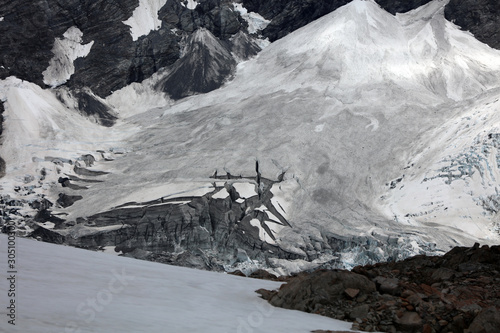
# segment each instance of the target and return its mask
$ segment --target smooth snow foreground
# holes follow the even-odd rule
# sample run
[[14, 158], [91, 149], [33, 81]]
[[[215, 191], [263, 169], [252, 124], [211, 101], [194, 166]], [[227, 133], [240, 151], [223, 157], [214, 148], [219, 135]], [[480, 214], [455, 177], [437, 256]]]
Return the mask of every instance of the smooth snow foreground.
[[195, 332], [214, 333], [237, 332], [245, 333], [256, 332], [309, 332], [316, 329], [349, 330], [351, 324], [311, 314], [272, 307], [258, 296], [254, 291], [260, 288], [276, 289], [281, 283], [243, 278], [212, 272], [201, 271], [142, 261], [24, 239], [16, 239], [16, 326], [8, 324], [7, 310], [9, 282], [4, 277], [7, 272], [7, 235], [0, 235], [0, 252], [2, 275], [0, 286], [1, 303], [0, 332], [48, 332], [52, 333], [81, 332]]

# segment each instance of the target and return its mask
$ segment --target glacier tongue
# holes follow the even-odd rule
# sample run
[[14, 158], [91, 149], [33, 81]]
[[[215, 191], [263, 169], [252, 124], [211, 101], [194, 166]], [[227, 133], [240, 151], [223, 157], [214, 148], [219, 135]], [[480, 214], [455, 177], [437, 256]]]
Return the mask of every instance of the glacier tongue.
[[[119, 109], [124, 103], [119, 99], [128, 91], [139, 97], [156, 96], [149, 106], [159, 106], [140, 113], [128, 107], [120, 114], [132, 116], [122, 120], [110, 131], [95, 132], [100, 152], [96, 167], [75, 166], [72, 170], [96, 180], [82, 190], [74, 186], [64, 189], [66, 208], [57, 207], [68, 223], [64, 233], [102, 233], [104, 228], [123, 226], [119, 236], [145, 232], [134, 236], [154, 251], [161, 251], [162, 241], [174, 242], [176, 254], [194, 246], [190, 241], [212, 244], [214, 253], [228, 244], [225, 235], [245, 250], [265, 251], [265, 256], [308, 261], [323, 265], [341, 253], [350, 266], [356, 260], [380, 260], [405, 255], [447, 248], [451, 245], [498, 241], [498, 234], [492, 230], [499, 200], [495, 185], [498, 169], [496, 154], [497, 118], [494, 113], [500, 84], [500, 52], [485, 46], [444, 19], [442, 9], [445, 2], [435, 1], [420, 9], [395, 17], [381, 9], [374, 1], [355, 1], [271, 44], [253, 59], [239, 63], [233, 80], [212, 92], [171, 101], [152, 92], [153, 80], [144, 84], [143, 90], [137, 85], [107, 100]], [[229, 48], [202, 29], [190, 41], [192, 48], [204, 56], [215, 58], [220, 55], [234, 62]], [[217, 74], [220, 62], [211, 62], [215, 67], [198, 66], [188, 53], [179, 66], [166, 73], [167, 80], [173, 80], [191, 68], [190, 74], [205, 70]], [[217, 191], [186, 198], [176, 192], [180, 184], [190, 190], [210, 187]], [[31, 112], [45, 112], [40, 124], [48, 127], [64, 110], [57, 104], [57, 114], [49, 116], [43, 107], [30, 108]], [[235, 179], [246, 179], [255, 189], [250, 198], [233, 185]], [[167, 208], [180, 219], [167, 223], [165, 198], [177, 200]], [[77, 143], [71, 141], [62, 145], [67, 150], [80, 151]], [[272, 224], [273, 216], [286, 217], [286, 223]], [[352, 247], [359, 250], [355, 259], [344, 253]], [[38, 91], [44, 99], [54, 100], [49, 91]], [[31, 150], [26, 150], [25, 160], [38, 156]], [[163, 234], [170, 227], [181, 238]], [[10, 97], [7, 109], [14, 110], [16, 100]], [[215, 224], [214, 214], [221, 218], [223, 228]], [[150, 226], [162, 236], [152, 239]], [[71, 170], [65, 170], [65, 176], [75, 181]], [[111, 144], [104, 145], [104, 133]], [[485, 121], [491, 121], [491, 126], [483, 128]], [[310, 267], [298, 261], [298, 267]]]

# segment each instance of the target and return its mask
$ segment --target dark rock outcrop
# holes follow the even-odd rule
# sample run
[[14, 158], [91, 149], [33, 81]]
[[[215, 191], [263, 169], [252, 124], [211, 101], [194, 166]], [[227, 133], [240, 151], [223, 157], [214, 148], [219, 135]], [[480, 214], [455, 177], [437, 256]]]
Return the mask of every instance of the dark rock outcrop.
[[78, 103], [78, 108], [80, 112], [87, 116], [94, 117], [98, 123], [104, 126], [109, 127], [113, 126], [117, 118], [109, 107], [95, 96], [91, 92], [83, 90], [78, 90], [80, 91], [75, 91], [74, 95]]
[[[76, 90], [87, 87], [99, 96], [103, 97], [133, 82], [140, 82], [160, 70], [173, 64], [179, 59], [181, 38], [183, 34], [190, 34], [200, 28], [205, 28], [222, 40], [227, 40], [245, 27], [245, 21], [233, 10], [231, 3], [219, 0], [202, 1], [193, 11], [181, 5], [179, 1], [170, 1], [158, 12], [164, 26], [133, 42], [130, 32], [130, 27], [122, 22], [128, 19], [139, 4], [139, 0], [126, 0], [118, 2], [111, 0], [64, 1], [48, 0], [25, 2], [13, 1], [3, 2], [0, 6], [0, 17], [4, 17], [0, 24], [0, 79], [13, 75], [45, 87], [42, 74], [49, 65], [55, 38], [60, 38], [68, 28], [75, 26], [83, 32], [83, 44], [94, 42], [89, 54], [85, 57], [75, 60], [75, 72], [66, 84]], [[179, 29], [178, 33], [173, 33], [172, 28]]]
[[[32, 1], [28, 2], [10, 1], [3, 1], [0, 5], [0, 17], [5, 18], [0, 23], [0, 79], [13, 75], [25, 80], [44, 86], [42, 72], [49, 66], [49, 62], [53, 55], [51, 51], [56, 36], [61, 36], [70, 26], [71, 19], [57, 18], [53, 17], [50, 13], [50, 8], [46, 1]], [[51, 27], [51, 20], [56, 24]]]
[[404, 13], [417, 8], [430, 2], [432, 0], [406, 0], [400, 1], [402, 0], [376, 0], [377, 3], [383, 8], [392, 14], [400, 13]]
[[233, 54], [238, 58], [236, 59], [246, 60], [256, 55], [261, 49], [246, 33], [241, 31], [233, 36], [230, 40], [231, 50]]
[[500, 331], [499, 311], [500, 307], [500, 246], [489, 247], [476, 245], [471, 248], [457, 247], [443, 256], [430, 257], [418, 256], [403, 261], [356, 267], [353, 271], [330, 271], [322, 270], [309, 273], [302, 273], [292, 278], [277, 291], [258, 290], [257, 292], [275, 306], [317, 313], [338, 319], [354, 321], [353, 328], [366, 331], [401, 332], [475, 332], [493, 333]]
[[469, 31], [480, 41], [487, 44], [493, 48], [500, 49], [500, 3], [495, 0], [451, 0], [445, 9], [445, 16], [449, 21], [453, 22], [459, 26], [465, 31]]
[[219, 40], [207, 30], [203, 29], [199, 29], [190, 36], [184, 51], [184, 56], [176, 63], [167, 77], [159, 83], [159, 88], [168, 93], [173, 99], [179, 99], [197, 93], [205, 93], [211, 91], [220, 87], [236, 66], [236, 62], [231, 54], [229, 46]]
[[90, 87], [98, 94], [105, 95], [119, 83], [111, 74], [117, 71], [124, 60], [129, 62], [133, 55], [126, 51], [131, 41], [128, 27], [121, 22], [131, 16], [134, 9], [138, 4], [138, 0], [128, 0], [117, 2], [108, 0], [86, 1], [69, 1], [61, 2], [53, 0], [24, 2], [12, 1], [3, 2], [0, 8], [0, 16], [5, 18], [0, 24], [0, 54], [1, 64], [4, 68], [0, 74], [0, 79], [10, 75], [44, 86], [42, 72], [47, 68], [52, 57], [52, 48], [56, 37], [61, 37], [64, 32], [72, 26], [77, 26], [83, 33], [84, 43], [95, 41], [86, 63], [90, 62], [95, 66], [92, 70], [97, 76], [84, 75], [77, 73], [81, 77], [78, 82]]
[[222, 0], [206, 0], [199, 2], [195, 9], [190, 9], [181, 5], [181, 1], [168, 1], [166, 5], [159, 11], [159, 16], [165, 24], [172, 27], [188, 33], [192, 33], [201, 28], [209, 30], [213, 35], [222, 40], [226, 40], [243, 29], [246, 23], [233, 8], [232, 1]]
[[[1, 134], [2, 136], [3, 130], [3, 123], [4, 119], [3, 115], [4, 111], [5, 111], [4, 106], [2, 101], [0, 101], [0, 146], [2, 142]], [[4, 175], [5, 177], [6, 168], [6, 164], [3, 158], [0, 155], [0, 177], [1, 179]]]
[[6, 164], [2, 157], [0, 155], [0, 178], [1, 178], [5, 176], [6, 168]]
[[64, 208], [68, 207], [72, 205], [77, 201], [83, 199], [83, 197], [78, 195], [69, 195], [62, 193], [60, 193], [57, 202], [58, 205]]
[[5, 108], [3, 104], [3, 101], [0, 100], [0, 136], [2, 135], [3, 131], [3, 124], [4, 118], [3, 113], [5, 112]]

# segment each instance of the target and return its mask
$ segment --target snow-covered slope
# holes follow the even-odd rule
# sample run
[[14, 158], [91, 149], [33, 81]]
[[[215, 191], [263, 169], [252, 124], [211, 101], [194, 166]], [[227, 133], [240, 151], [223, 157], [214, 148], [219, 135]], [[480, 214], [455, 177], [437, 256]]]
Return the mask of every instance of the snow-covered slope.
[[[0, 283], [2, 302], [0, 326], [2, 332], [36, 333], [51, 332], [139, 332], [143, 333], [162, 332], [176, 333], [191, 332], [217, 333], [226, 332], [279, 332], [306, 333], [316, 329], [333, 330], [349, 330], [351, 324], [316, 315], [273, 307], [259, 297], [254, 291], [261, 288], [270, 289], [278, 288], [280, 283], [250, 279], [153, 263], [66, 247], [57, 246], [31, 240], [17, 239], [17, 272], [13, 288], [5, 277]], [[15, 289], [15, 326], [8, 323], [6, 303], [8, 289]], [[7, 249], [7, 236], [0, 235], [0, 253], [2, 266], [6, 267]]]
[[[149, 205], [163, 205], [164, 199], [184, 201], [186, 195], [202, 190], [206, 194], [225, 185], [213, 183], [223, 174], [274, 180], [268, 205], [260, 210], [271, 212], [259, 227], [253, 219], [251, 224], [264, 242], [305, 259], [318, 258], [325, 250], [338, 251], [363, 242], [373, 250], [372, 261], [391, 257], [384, 245], [399, 248], [407, 247], [410, 254], [436, 247], [444, 249], [456, 244], [469, 244], [477, 240], [492, 243], [500, 240], [494, 229], [500, 200], [495, 189], [497, 174], [496, 136], [498, 100], [500, 83], [500, 52], [482, 44], [443, 18], [444, 1], [434, 1], [419, 9], [396, 17], [384, 11], [373, 1], [356, 0], [270, 45], [255, 58], [239, 64], [234, 79], [212, 93], [189, 97], [163, 107], [160, 94], [158, 108], [139, 113], [128, 110], [122, 114], [136, 114], [120, 121], [113, 131], [103, 132], [122, 149], [114, 161], [106, 159], [92, 170], [108, 172], [99, 176], [99, 182], [87, 184], [85, 189], [64, 188], [65, 195], [83, 197], [69, 208], [54, 207], [68, 222], [114, 210], [119, 206], [137, 209], [137, 223], [159, 223], [159, 218], [141, 220], [141, 210]], [[239, 205], [242, 212], [260, 211], [240, 196], [226, 205]], [[286, 216], [286, 227], [265, 224], [277, 215]], [[365, 260], [344, 254], [344, 260]], [[252, 185], [257, 196], [259, 184], [251, 179]], [[452, 182], [447, 179], [459, 177], [463, 179]], [[185, 214], [182, 221], [194, 218]], [[115, 228], [123, 224], [117, 218]], [[201, 30], [197, 36], [208, 37]], [[80, 232], [81, 224], [73, 232]], [[122, 102], [115, 100], [118, 108]]]
[[[378, 200], [390, 187], [385, 185], [398, 177], [400, 172], [422, 148], [418, 143], [435, 140], [432, 131], [451, 119], [460, 119], [473, 101], [455, 104], [454, 99], [466, 100], [498, 85], [500, 53], [475, 40], [444, 20], [442, 13], [443, 2], [436, 1], [422, 9], [397, 18], [380, 9], [373, 1], [355, 1], [272, 44], [255, 59], [241, 64], [234, 80], [223, 88], [210, 94], [189, 98], [161, 111], [153, 111], [130, 119], [148, 129], [133, 139], [133, 152], [122, 159], [123, 170], [109, 176], [105, 187], [120, 186], [125, 172], [136, 175], [126, 183], [124, 192], [134, 191], [139, 185], [146, 189], [152, 182], [204, 181], [216, 169], [226, 168], [234, 174], [252, 175], [256, 157], [260, 162], [263, 176], [274, 178], [286, 168], [288, 181], [297, 183], [289, 214], [295, 230], [311, 226], [340, 234], [365, 233], [369, 226], [403, 231], [408, 226], [392, 220], [393, 216], [380, 214]], [[111, 192], [97, 185], [94, 193], [75, 205], [73, 216], [91, 214], [88, 208], [104, 202], [99, 192], [110, 198]], [[414, 226], [413, 231], [430, 240], [449, 243], [448, 233], [432, 234], [424, 226]], [[487, 230], [492, 216], [481, 216], [483, 230]], [[457, 238], [461, 243], [470, 236], [458, 232]], [[114, 194], [113, 204], [122, 200]], [[470, 199], [469, 205], [476, 208], [476, 203]]]

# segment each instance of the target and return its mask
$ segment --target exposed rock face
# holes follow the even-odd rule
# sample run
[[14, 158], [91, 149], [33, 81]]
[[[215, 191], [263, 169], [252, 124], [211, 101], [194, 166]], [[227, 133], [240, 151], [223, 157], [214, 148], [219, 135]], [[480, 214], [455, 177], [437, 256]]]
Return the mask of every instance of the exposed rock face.
[[390, 0], [376, 0], [377, 3], [389, 12], [393, 14], [400, 13], [404, 13], [417, 8], [430, 2], [432, 0], [410, 0], [406, 1]]
[[65, 208], [70, 206], [74, 204], [74, 202], [75, 202], [82, 199], [84, 197], [80, 196], [72, 196], [62, 193], [61, 193], [57, 202], [61, 207]]
[[[181, 49], [180, 45], [183, 34], [189, 35], [200, 28], [205, 28], [222, 40], [226, 40], [245, 28], [245, 23], [229, 2], [220, 1], [203, 1], [193, 10], [181, 5], [180, 1], [169, 1], [158, 14], [164, 23], [161, 28], [133, 42], [130, 32], [130, 27], [123, 22], [132, 16], [134, 10], [139, 4], [139, 0], [129, 0], [117, 2], [111, 0], [58, 2], [54, 0], [23, 3], [12, 1], [3, 4], [0, 8], [0, 33], [0, 80], [11, 75], [45, 86], [42, 73], [46, 70], [53, 55], [52, 50], [55, 38], [61, 37], [66, 30], [75, 25], [83, 34], [83, 44], [93, 42], [90, 54], [75, 61], [75, 72], [67, 85], [77, 89], [88, 87], [97, 95], [103, 97], [133, 82], [140, 82], [160, 69], [173, 64], [178, 60]], [[172, 28], [179, 29], [178, 33], [173, 33]]]
[[4, 18], [0, 25], [0, 79], [13, 75], [18, 77], [38, 84], [44, 86], [42, 73], [49, 65], [49, 61], [52, 57], [51, 50], [56, 36], [62, 35], [69, 26], [69, 18], [65, 19], [56, 19], [54, 28], [50, 28], [49, 17], [49, 9], [46, 2], [42, 1], [25, 2], [21, 3], [16, 1], [4, 1], [0, 6], [0, 17]]
[[245, 22], [237, 12], [233, 11], [232, 1], [222, 0], [207, 0], [205, 1], [200, 1], [194, 10], [188, 8], [182, 5], [180, 1], [168, 1], [166, 5], [160, 10], [159, 15], [163, 22], [171, 26], [186, 32], [191, 33], [200, 28], [204, 28], [208, 30], [215, 36], [225, 41], [238, 32], [245, 26]]
[[[5, 112], [4, 106], [2, 101], [0, 101], [0, 145], [1, 143], [1, 137], [3, 130], [3, 119], [4, 121], [3, 114], [4, 110]], [[6, 165], [4, 160], [3, 160], [1, 156], [0, 157], [0, 178], [4, 176], [5, 174]]]
[[90, 117], [95, 117], [97, 122], [105, 126], [109, 127], [113, 126], [117, 118], [109, 107], [98, 99], [92, 92], [84, 90], [77, 90], [74, 94], [78, 103], [78, 107], [79, 111], [86, 115]]
[[441, 257], [416, 256], [405, 261], [356, 267], [352, 272], [344, 271], [317, 271], [310, 273], [303, 273], [291, 279], [277, 291], [258, 290], [258, 292], [273, 305], [293, 309], [317, 313], [339, 319], [354, 321], [353, 328], [366, 331], [401, 332], [498, 332], [500, 328], [500, 297], [499, 273], [500, 269], [500, 246], [489, 247], [476, 245], [471, 248], [457, 247]]
[[3, 131], [3, 123], [4, 119], [3, 114], [5, 110], [4, 106], [2, 101], [0, 101], [0, 136], [2, 135]]
[[160, 83], [161, 88], [176, 100], [193, 94], [198, 92], [205, 93], [211, 91], [220, 87], [224, 81], [232, 72], [236, 65], [236, 63], [230, 52], [228, 45], [223, 44], [213, 35], [208, 30], [200, 29], [190, 36], [184, 51], [184, 55], [174, 66], [171, 73]]
[[479, 40], [489, 45], [494, 48], [500, 49], [500, 5], [498, 1], [492, 0], [481, 0], [477, 1], [469, 0], [462, 1], [452, 0], [445, 9], [445, 17], [459, 26], [464, 30], [469, 31]]
[[128, 0], [118, 3], [107, 0], [81, 2], [76, 0], [62, 3], [55, 1], [37, 1], [26, 3], [20, 3], [16, 1], [5, 2], [0, 11], [0, 16], [5, 17], [0, 26], [2, 31], [0, 39], [2, 64], [5, 68], [1, 77], [12, 75], [44, 86], [42, 73], [48, 66], [53, 55], [51, 50], [56, 37], [60, 37], [69, 28], [76, 25], [83, 33], [84, 42], [95, 41], [89, 60], [96, 66], [92, 71], [100, 76], [89, 77], [84, 75], [77, 81], [93, 88], [97, 93], [102, 94], [116, 88], [117, 80], [112, 78], [111, 72], [116, 71], [125, 58], [129, 63], [132, 54], [124, 46], [132, 42], [127, 27], [121, 22], [131, 16], [133, 10], [138, 4], [138, 0]]

